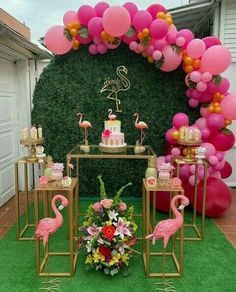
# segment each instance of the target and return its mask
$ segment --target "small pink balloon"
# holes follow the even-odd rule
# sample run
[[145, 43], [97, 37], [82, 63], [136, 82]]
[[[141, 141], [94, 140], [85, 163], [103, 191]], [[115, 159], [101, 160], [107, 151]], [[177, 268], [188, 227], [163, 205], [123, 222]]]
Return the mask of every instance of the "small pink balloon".
[[155, 49], [154, 46], [150, 45], [149, 45], [145, 51], [149, 56], [153, 56], [152, 55]]
[[191, 165], [190, 168], [190, 172], [191, 174], [195, 174], [195, 169], [196, 169], [195, 165]]
[[184, 37], [177, 37], [176, 40], [176, 45], [180, 47], [183, 47], [185, 45], [185, 41]]
[[194, 82], [199, 82], [201, 80], [201, 76], [202, 76], [200, 72], [198, 71], [194, 71], [190, 73], [190, 79]]
[[183, 126], [188, 126], [189, 120], [188, 116], [186, 114], [182, 113], [178, 113], [174, 115], [172, 119], [172, 123], [175, 128], [178, 129]]
[[92, 55], [96, 55], [98, 52], [97, 46], [95, 44], [91, 44], [89, 47], [89, 53]]
[[199, 101], [195, 99], [191, 98], [190, 98], [188, 102], [188, 105], [193, 108], [197, 107], [199, 105]]
[[157, 50], [155, 50], [152, 55], [153, 59], [157, 61], [161, 59], [162, 57], [162, 52]]
[[190, 57], [195, 58], [200, 58], [202, 56], [206, 49], [206, 46], [204, 42], [200, 39], [193, 39], [192, 42], [191, 40], [187, 46], [187, 52]]
[[93, 17], [88, 23], [88, 30], [91, 36], [92, 35], [94, 37], [100, 37], [103, 30], [104, 30], [103, 27], [103, 21], [101, 17]]
[[179, 156], [180, 154], [181, 153], [179, 148], [175, 147], [173, 149], [172, 147], [171, 154], [174, 156]]
[[210, 130], [207, 128], [203, 128], [205, 129], [201, 129], [201, 134], [202, 140], [206, 141], [205, 140], [210, 136]]
[[206, 118], [210, 115], [209, 114], [207, 107], [201, 106], [200, 111], [201, 116], [205, 118]]
[[221, 179], [221, 173], [219, 171], [215, 171], [211, 173], [211, 177], [215, 178], [216, 179]]
[[64, 26], [58, 25], [52, 27], [46, 32], [45, 37], [45, 43], [47, 48], [53, 53], [57, 55], [61, 55], [65, 54], [71, 50], [73, 43], [74, 42], [70, 41], [65, 37], [64, 32]]
[[164, 47], [168, 44], [167, 43], [165, 39], [159, 39], [161, 40], [156, 40], [154, 44], [155, 49], [161, 51], [163, 51]]
[[189, 98], [193, 97], [192, 96], [192, 89], [188, 88], [186, 91], [186, 96]]
[[108, 9], [110, 7], [108, 3], [104, 2], [100, 2], [96, 4], [95, 9], [96, 13], [98, 17], [103, 17], [103, 15], [106, 9]]
[[107, 46], [105, 45], [107, 44], [101, 43], [97, 45], [97, 47], [98, 53], [103, 54], [105, 54], [108, 50]]
[[195, 121], [195, 123], [200, 130], [205, 129], [203, 128], [207, 128], [207, 119], [203, 117], [198, 119]]
[[70, 10], [66, 12], [63, 17], [63, 22], [65, 26], [69, 23], [71, 23], [75, 21], [78, 21], [78, 19], [76, 11]]
[[220, 105], [221, 105], [222, 114], [223, 114], [225, 118], [229, 119], [236, 120], [236, 94], [230, 94], [232, 95], [227, 95], [222, 101]]
[[136, 12], [133, 18], [133, 25], [134, 27], [138, 32], [145, 28], [149, 28], [150, 25], [152, 21], [152, 16], [149, 12], [144, 10], [141, 10]]
[[77, 13], [78, 18], [81, 24], [82, 24], [86, 26], [87, 26], [90, 19], [97, 16], [95, 9], [92, 6], [88, 5], [82, 5], [79, 9]]
[[102, 42], [102, 39], [99, 37], [94, 37], [93, 40], [94, 44], [96, 44], [96, 45]]
[[[193, 186], [195, 185], [195, 177], [196, 176], [192, 175], [188, 178], [190, 179], [188, 180], [190, 185]], [[199, 184], [199, 178], [196, 183]]]
[[172, 132], [176, 130], [177, 129], [172, 128], [168, 130], [165, 135], [166, 140], [168, 143], [173, 145], [176, 144], [176, 140], [172, 138]]
[[217, 38], [213, 36], [208, 36], [210, 37], [206, 37], [202, 39], [204, 42], [206, 46], [206, 49], [213, 46], [217, 45], [221, 45], [221, 41]]
[[187, 29], [184, 29], [180, 30], [177, 34], [177, 38], [179, 37], [183, 37], [185, 40], [185, 45], [184, 43], [183, 48], [186, 48], [189, 42], [194, 39], [194, 35], [193, 35], [192, 31], [191, 31]]
[[208, 159], [210, 164], [212, 165], [216, 165], [219, 161], [218, 157], [214, 155], [213, 155], [208, 158], [210, 159]]
[[193, 99], [199, 100], [201, 96], [201, 94], [198, 90], [194, 89], [193, 88], [192, 94], [192, 98], [195, 98]]
[[120, 6], [116, 5], [118, 6], [113, 6], [109, 8], [104, 12], [103, 19], [103, 26], [106, 32], [112, 36], [117, 37], [119, 37], [126, 34], [128, 31], [130, 27], [131, 23], [131, 18], [129, 12], [124, 7]]
[[223, 77], [221, 83], [218, 87], [217, 91], [221, 93], [222, 94], [223, 94], [227, 93], [230, 87], [230, 82], [227, 78]]
[[156, 19], [157, 13], [162, 12], [164, 12], [166, 15], [167, 11], [164, 6], [163, 6], [159, 4], [154, 4], [150, 5], [147, 9], [147, 11], [151, 14], [153, 19]]
[[225, 163], [225, 160], [223, 160], [219, 161], [215, 166], [214, 164], [214, 169], [216, 170], [220, 170], [224, 167]]
[[167, 163], [172, 161], [173, 156], [171, 155], [167, 155], [166, 157], [166, 161]]
[[211, 113], [207, 118], [207, 124], [209, 129], [212, 130], [216, 130], [220, 129], [224, 127], [224, 119], [225, 119], [223, 115], [221, 114]]
[[208, 82], [212, 79], [212, 74], [209, 72], [204, 72], [201, 77], [201, 79], [202, 81], [207, 83]]
[[164, 20], [160, 19], [155, 19], [157, 20], [153, 20], [151, 24], [149, 29], [150, 31], [151, 36], [157, 39], [160, 39], [164, 37], [167, 33], [169, 28], [167, 23]]
[[134, 41], [132, 41], [129, 45], [130, 50], [135, 51], [137, 49], [138, 45], [138, 43]]
[[130, 15], [131, 19], [132, 20], [135, 14], [138, 10], [138, 7], [132, 2], [128, 2], [124, 4], [123, 7], [126, 8]]
[[82, 37], [79, 35], [75, 38], [78, 39], [81, 44], [86, 44], [90, 43], [93, 39], [94, 38], [90, 35], [89, 34], [87, 38]]
[[206, 91], [207, 88], [207, 84], [205, 82], [201, 81], [200, 80], [197, 84], [196, 89], [200, 92], [202, 92]]
[[216, 151], [214, 146], [210, 143], [202, 143], [202, 144], [201, 146], [206, 148], [207, 152], [206, 150], [205, 156], [207, 159], [211, 156], [216, 154], [215, 153]]
[[164, 62], [161, 68], [160, 69], [161, 71], [168, 72], [172, 71], [178, 68], [181, 63], [182, 59], [182, 54], [179, 54], [175, 51], [174, 51], [170, 45], [166, 45], [162, 52], [162, 53], [164, 57]]
[[225, 153], [221, 151], [216, 151], [216, 154], [215, 154], [219, 160], [220, 161], [224, 159]]

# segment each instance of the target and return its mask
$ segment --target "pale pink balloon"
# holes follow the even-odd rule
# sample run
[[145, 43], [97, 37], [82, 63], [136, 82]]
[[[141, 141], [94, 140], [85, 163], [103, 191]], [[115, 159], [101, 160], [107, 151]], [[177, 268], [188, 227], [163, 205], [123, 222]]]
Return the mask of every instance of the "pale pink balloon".
[[192, 42], [191, 40], [187, 46], [187, 52], [190, 57], [195, 58], [200, 58], [202, 56], [206, 49], [206, 46], [204, 42], [200, 39], [193, 39]]
[[143, 31], [141, 30], [145, 28], [149, 28], [149, 27], [152, 21], [152, 16], [149, 12], [144, 10], [141, 10], [136, 12], [133, 18], [133, 24], [134, 28], [138, 31]]
[[179, 37], [183, 37], [185, 40], [185, 45], [184, 43], [183, 48], [186, 48], [189, 42], [194, 39], [194, 35], [193, 35], [192, 31], [191, 31], [187, 29], [184, 29], [180, 30], [177, 34], [177, 38]]
[[215, 155], [213, 155], [208, 158], [210, 159], [208, 159], [210, 164], [212, 165], [216, 165], [219, 161], [218, 157]]
[[216, 45], [209, 48], [205, 51], [202, 57], [200, 71], [205, 72], [203, 71], [209, 72], [214, 75], [217, 75], [225, 71], [229, 66], [231, 62], [231, 55], [230, 51], [227, 48], [220, 45]]
[[183, 47], [185, 45], [185, 41], [184, 37], [177, 37], [176, 40], [176, 45], [180, 47]]
[[103, 54], [105, 54], [108, 50], [107, 46], [105, 45], [107, 44], [101, 43], [97, 45], [97, 47], [98, 53]]
[[224, 121], [225, 119], [223, 115], [221, 114], [211, 113], [207, 118], [207, 124], [209, 129], [212, 130], [216, 130], [220, 129], [224, 127]]
[[221, 105], [222, 114], [223, 114], [225, 118], [229, 119], [236, 120], [236, 94], [230, 94], [232, 95], [227, 95], [222, 101], [220, 105]]
[[155, 50], [152, 55], [153, 59], [157, 61], [161, 59], [162, 57], [162, 52], [157, 50]]
[[81, 24], [82, 24], [86, 26], [87, 26], [90, 19], [97, 16], [95, 9], [92, 6], [88, 5], [82, 5], [79, 9], [77, 13], [78, 18]]
[[202, 39], [204, 42], [206, 46], [206, 48], [207, 48], [217, 45], [221, 45], [221, 41], [217, 38], [213, 36], [208, 36], [210, 37], [206, 37]]
[[88, 23], [88, 30], [90, 34], [91, 35], [95, 37], [100, 37], [103, 30], [104, 30], [103, 27], [103, 21], [101, 17], [93, 17]]
[[57, 55], [61, 55], [65, 54], [70, 51], [73, 45], [73, 42], [68, 40], [65, 36], [64, 33], [64, 26], [60, 25], [57, 25], [52, 27], [46, 32], [45, 37], [45, 43], [47, 48], [53, 53]]
[[197, 84], [196, 89], [200, 92], [202, 92], [206, 91], [207, 88], [207, 84], [205, 82], [201, 81], [200, 80]]
[[207, 152], [205, 153], [205, 157], [208, 159], [210, 156], [215, 155], [216, 150], [213, 144], [209, 143], [202, 143], [202, 144], [201, 146], [206, 148]]
[[152, 15], [153, 19], [156, 19], [157, 13], [162, 12], [164, 12], [166, 15], [167, 11], [164, 6], [163, 6], [159, 4], [153, 4], [151, 5], [147, 8], [147, 11]]
[[124, 7], [120, 6], [116, 5], [118, 6], [113, 6], [109, 8], [104, 12], [103, 19], [103, 26], [106, 32], [112, 36], [117, 37], [119, 37], [126, 34], [128, 31], [130, 27], [131, 23], [131, 18], [129, 12]]
[[172, 71], [178, 68], [181, 63], [182, 59], [182, 54], [179, 54], [175, 51], [174, 51], [170, 45], [166, 45], [162, 52], [162, 53], [164, 57], [164, 62], [161, 68], [160, 69], [161, 71], [168, 72]]
[[195, 169], [196, 169], [195, 165], [191, 165], [189, 169], [191, 174], [195, 174]]
[[199, 101], [195, 99], [191, 98], [190, 98], [188, 102], [188, 105], [193, 108], [197, 107], [199, 105]]
[[198, 71], [194, 71], [190, 73], [190, 79], [194, 82], [199, 82], [201, 80], [201, 76], [202, 76], [200, 72]]
[[208, 112], [207, 107], [201, 106], [200, 111], [201, 116], [207, 118], [208, 117], [210, 113]]
[[130, 50], [135, 51], [137, 49], [138, 45], [139, 44], [135, 41], [132, 41], [129, 45]]
[[103, 40], [99, 37], [94, 37], [93, 40], [94, 44], [96, 44], [96, 45], [102, 42]]
[[173, 149], [172, 147], [171, 154], [174, 156], [179, 156], [180, 154], [181, 153], [179, 148], [175, 147]]
[[136, 33], [131, 37], [129, 37], [125, 35], [121, 37], [121, 39], [124, 43], [129, 44], [133, 41], [136, 41], [137, 39], [137, 34]]
[[204, 82], [209, 82], [212, 78], [212, 74], [209, 72], [204, 72], [201, 77], [201, 80]]
[[[192, 175], [188, 178], [190, 179], [188, 180], [190, 185], [193, 186], [195, 185], [195, 177], [196, 176]], [[196, 182], [197, 186], [199, 183], [199, 177], [198, 180]]]
[[172, 119], [172, 123], [175, 128], [178, 129], [183, 126], [188, 126], [189, 122], [189, 120], [188, 116], [184, 113], [180, 113], [182, 112], [175, 114]]
[[155, 49], [161, 51], [163, 51], [164, 47], [168, 44], [167, 43], [165, 39], [159, 39], [161, 40], [156, 40], [154, 44]]
[[150, 28], [149, 28], [151, 36], [154, 38], [159, 39], [161, 39], [166, 36], [167, 33], [169, 28], [167, 23], [164, 20], [160, 19], [156, 19], [155, 21], [154, 19], [150, 25]]
[[203, 117], [201, 118], [200, 118], [195, 121], [195, 123], [201, 131], [203, 129], [206, 128], [207, 128], [207, 119]]
[[65, 26], [69, 23], [71, 23], [75, 21], [78, 21], [78, 19], [76, 11], [70, 10], [66, 12], [63, 17], [63, 22]]
[[91, 44], [89, 47], [89, 53], [92, 55], [96, 55], [98, 53], [97, 46], [95, 44]]
[[135, 3], [131, 2], [128, 2], [124, 4], [123, 7], [126, 8], [130, 15], [131, 19], [132, 20], [135, 14], [138, 10], [138, 8]]
[[110, 7], [108, 3], [104, 2], [100, 2], [96, 4], [95, 9], [97, 16], [102, 17], [103, 17], [103, 15], [106, 9], [108, 9]]

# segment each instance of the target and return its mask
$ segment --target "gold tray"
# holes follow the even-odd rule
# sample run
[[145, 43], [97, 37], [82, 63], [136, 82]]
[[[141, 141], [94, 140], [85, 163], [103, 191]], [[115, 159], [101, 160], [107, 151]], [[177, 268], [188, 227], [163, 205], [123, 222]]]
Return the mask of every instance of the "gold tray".
[[99, 147], [101, 152], [112, 153], [118, 153], [125, 152], [126, 150], [126, 148], [127, 144], [123, 145], [125, 146], [112, 147], [106, 146], [102, 146], [100, 143]]

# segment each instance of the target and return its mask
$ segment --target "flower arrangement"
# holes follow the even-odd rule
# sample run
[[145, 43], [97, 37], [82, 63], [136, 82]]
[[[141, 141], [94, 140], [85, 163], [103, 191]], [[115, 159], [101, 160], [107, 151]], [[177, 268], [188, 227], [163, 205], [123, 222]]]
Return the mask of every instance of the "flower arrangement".
[[80, 229], [83, 234], [81, 241], [85, 245], [87, 254], [85, 264], [97, 270], [103, 270], [105, 274], [113, 276], [123, 267], [128, 267], [130, 258], [132, 257], [133, 249], [130, 247], [135, 244], [136, 240], [135, 232], [137, 229], [137, 225], [132, 221], [133, 211], [133, 207], [127, 208], [127, 205], [120, 199], [120, 195], [126, 187], [133, 184], [129, 183], [121, 188], [116, 194], [114, 198], [112, 199], [107, 198], [103, 181], [102, 181], [101, 176], [97, 176], [100, 182], [100, 193], [101, 199], [100, 201], [90, 205], [86, 214], [83, 225]]

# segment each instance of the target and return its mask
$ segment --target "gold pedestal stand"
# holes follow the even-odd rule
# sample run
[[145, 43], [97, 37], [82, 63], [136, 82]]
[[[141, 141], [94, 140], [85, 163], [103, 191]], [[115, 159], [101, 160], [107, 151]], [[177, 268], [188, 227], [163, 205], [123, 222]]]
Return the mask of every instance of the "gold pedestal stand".
[[193, 151], [193, 149], [197, 146], [201, 145], [202, 142], [200, 141], [192, 141], [182, 140], [178, 140], [177, 144], [178, 143], [180, 145], [186, 146], [186, 148], [184, 150], [186, 154], [185, 155], [183, 158], [185, 161], [189, 161], [190, 162], [194, 160], [195, 159]]
[[23, 139], [20, 140], [20, 144], [25, 146], [29, 148], [30, 155], [24, 158], [27, 160], [31, 162], [35, 162], [39, 160], [38, 159], [36, 156], [36, 146], [38, 145], [42, 145], [44, 142], [44, 138], [40, 138], [36, 139], [27, 139], [23, 140]]
[[[71, 187], [63, 188], [60, 184], [56, 184], [50, 181], [47, 186], [37, 186], [35, 189], [35, 225], [37, 226], [39, 222], [39, 195], [41, 191], [43, 194], [43, 201], [44, 217], [49, 217], [48, 206], [48, 200], [51, 194], [55, 193], [63, 193], [67, 198], [69, 203], [67, 208], [68, 220], [68, 228], [69, 238], [60, 238], [60, 241], [64, 240], [68, 241], [68, 246], [66, 250], [57, 252], [49, 250], [50, 236], [47, 245], [44, 250], [45, 252], [43, 256], [41, 256], [40, 247], [43, 243], [36, 237], [36, 269], [37, 275], [41, 276], [58, 277], [69, 277], [73, 276], [75, 271], [78, 255], [77, 248], [78, 228], [78, 187], [78, 178], [72, 178], [72, 182], [70, 186]], [[68, 257], [68, 263], [65, 268], [65, 272], [50, 271], [49, 268], [48, 261], [51, 261], [53, 257], [59, 257]], [[49, 235], [51, 236], [57, 236], [56, 235]], [[60, 229], [57, 231], [60, 232]]]
[[[179, 194], [184, 195], [184, 191], [182, 187], [162, 186], [158, 179], [156, 186], [150, 187], [147, 184], [146, 179], [143, 179], [143, 228], [142, 232], [143, 236], [143, 255], [145, 271], [147, 277], [179, 277], [183, 275], [183, 258], [184, 240], [183, 242], [184, 234], [184, 227], [183, 224], [179, 231], [179, 241], [176, 240], [176, 235], [173, 235], [169, 242], [171, 242], [171, 247], [167, 250], [162, 247], [160, 252], [153, 252], [159, 246], [163, 246], [162, 239], [156, 241], [156, 245], [154, 247], [150, 246], [152, 244], [150, 240], [144, 238], [149, 234], [153, 232], [155, 226], [158, 222], [156, 216], [156, 200], [158, 200], [158, 192], [170, 192], [171, 199], [175, 196]], [[151, 203], [150, 200], [150, 195], [151, 191], [153, 193], [153, 197], [152, 202], [153, 206], [152, 215], [152, 219], [151, 221], [150, 208]], [[166, 263], [166, 259], [171, 258], [173, 264], [172, 270]], [[154, 266], [156, 267], [156, 260], [160, 259], [158, 272], [156, 272]], [[170, 209], [170, 219], [173, 215]], [[155, 260], [155, 264], [152, 263], [153, 258]]]
[[[202, 240], [204, 239], [205, 219], [206, 197], [207, 179], [207, 173], [208, 163], [207, 161], [203, 159], [201, 164], [198, 163], [197, 159], [193, 158], [190, 160], [186, 159], [186, 157], [180, 157], [173, 160], [176, 165], [176, 176], [179, 177], [180, 173], [180, 166], [187, 165], [185, 164], [191, 165], [195, 165], [195, 170], [194, 193], [193, 214], [192, 219], [192, 223], [188, 224], [184, 224], [185, 227], [194, 229], [196, 236], [187, 236], [189, 237], [184, 236], [184, 240]], [[199, 229], [199, 224], [197, 216], [197, 212], [198, 192], [198, 166], [202, 164], [204, 168], [203, 189], [202, 203], [201, 218], [200, 228]]]
[[[30, 179], [32, 180], [33, 188], [35, 184], [35, 179], [38, 180], [39, 176], [43, 174], [45, 166], [45, 162], [39, 163], [36, 161], [30, 161], [23, 158], [15, 162], [15, 191], [16, 213], [16, 240], [34, 240], [35, 226], [34, 219], [30, 218], [29, 210], [30, 202], [30, 197], [31, 191], [29, 185]], [[20, 203], [20, 197], [24, 197], [25, 218], [21, 218], [20, 209], [21, 204]], [[20, 171], [19, 173], [20, 166], [23, 166], [23, 171], [22, 175], [24, 184], [22, 192], [20, 190]], [[32, 229], [32, 235], [30, 236], [25, 235], [26, 231], [30, 228]], [[23, 219], [26, 221], [22, 224]], [[31, 173], [32, 177], [29, 177]]]

